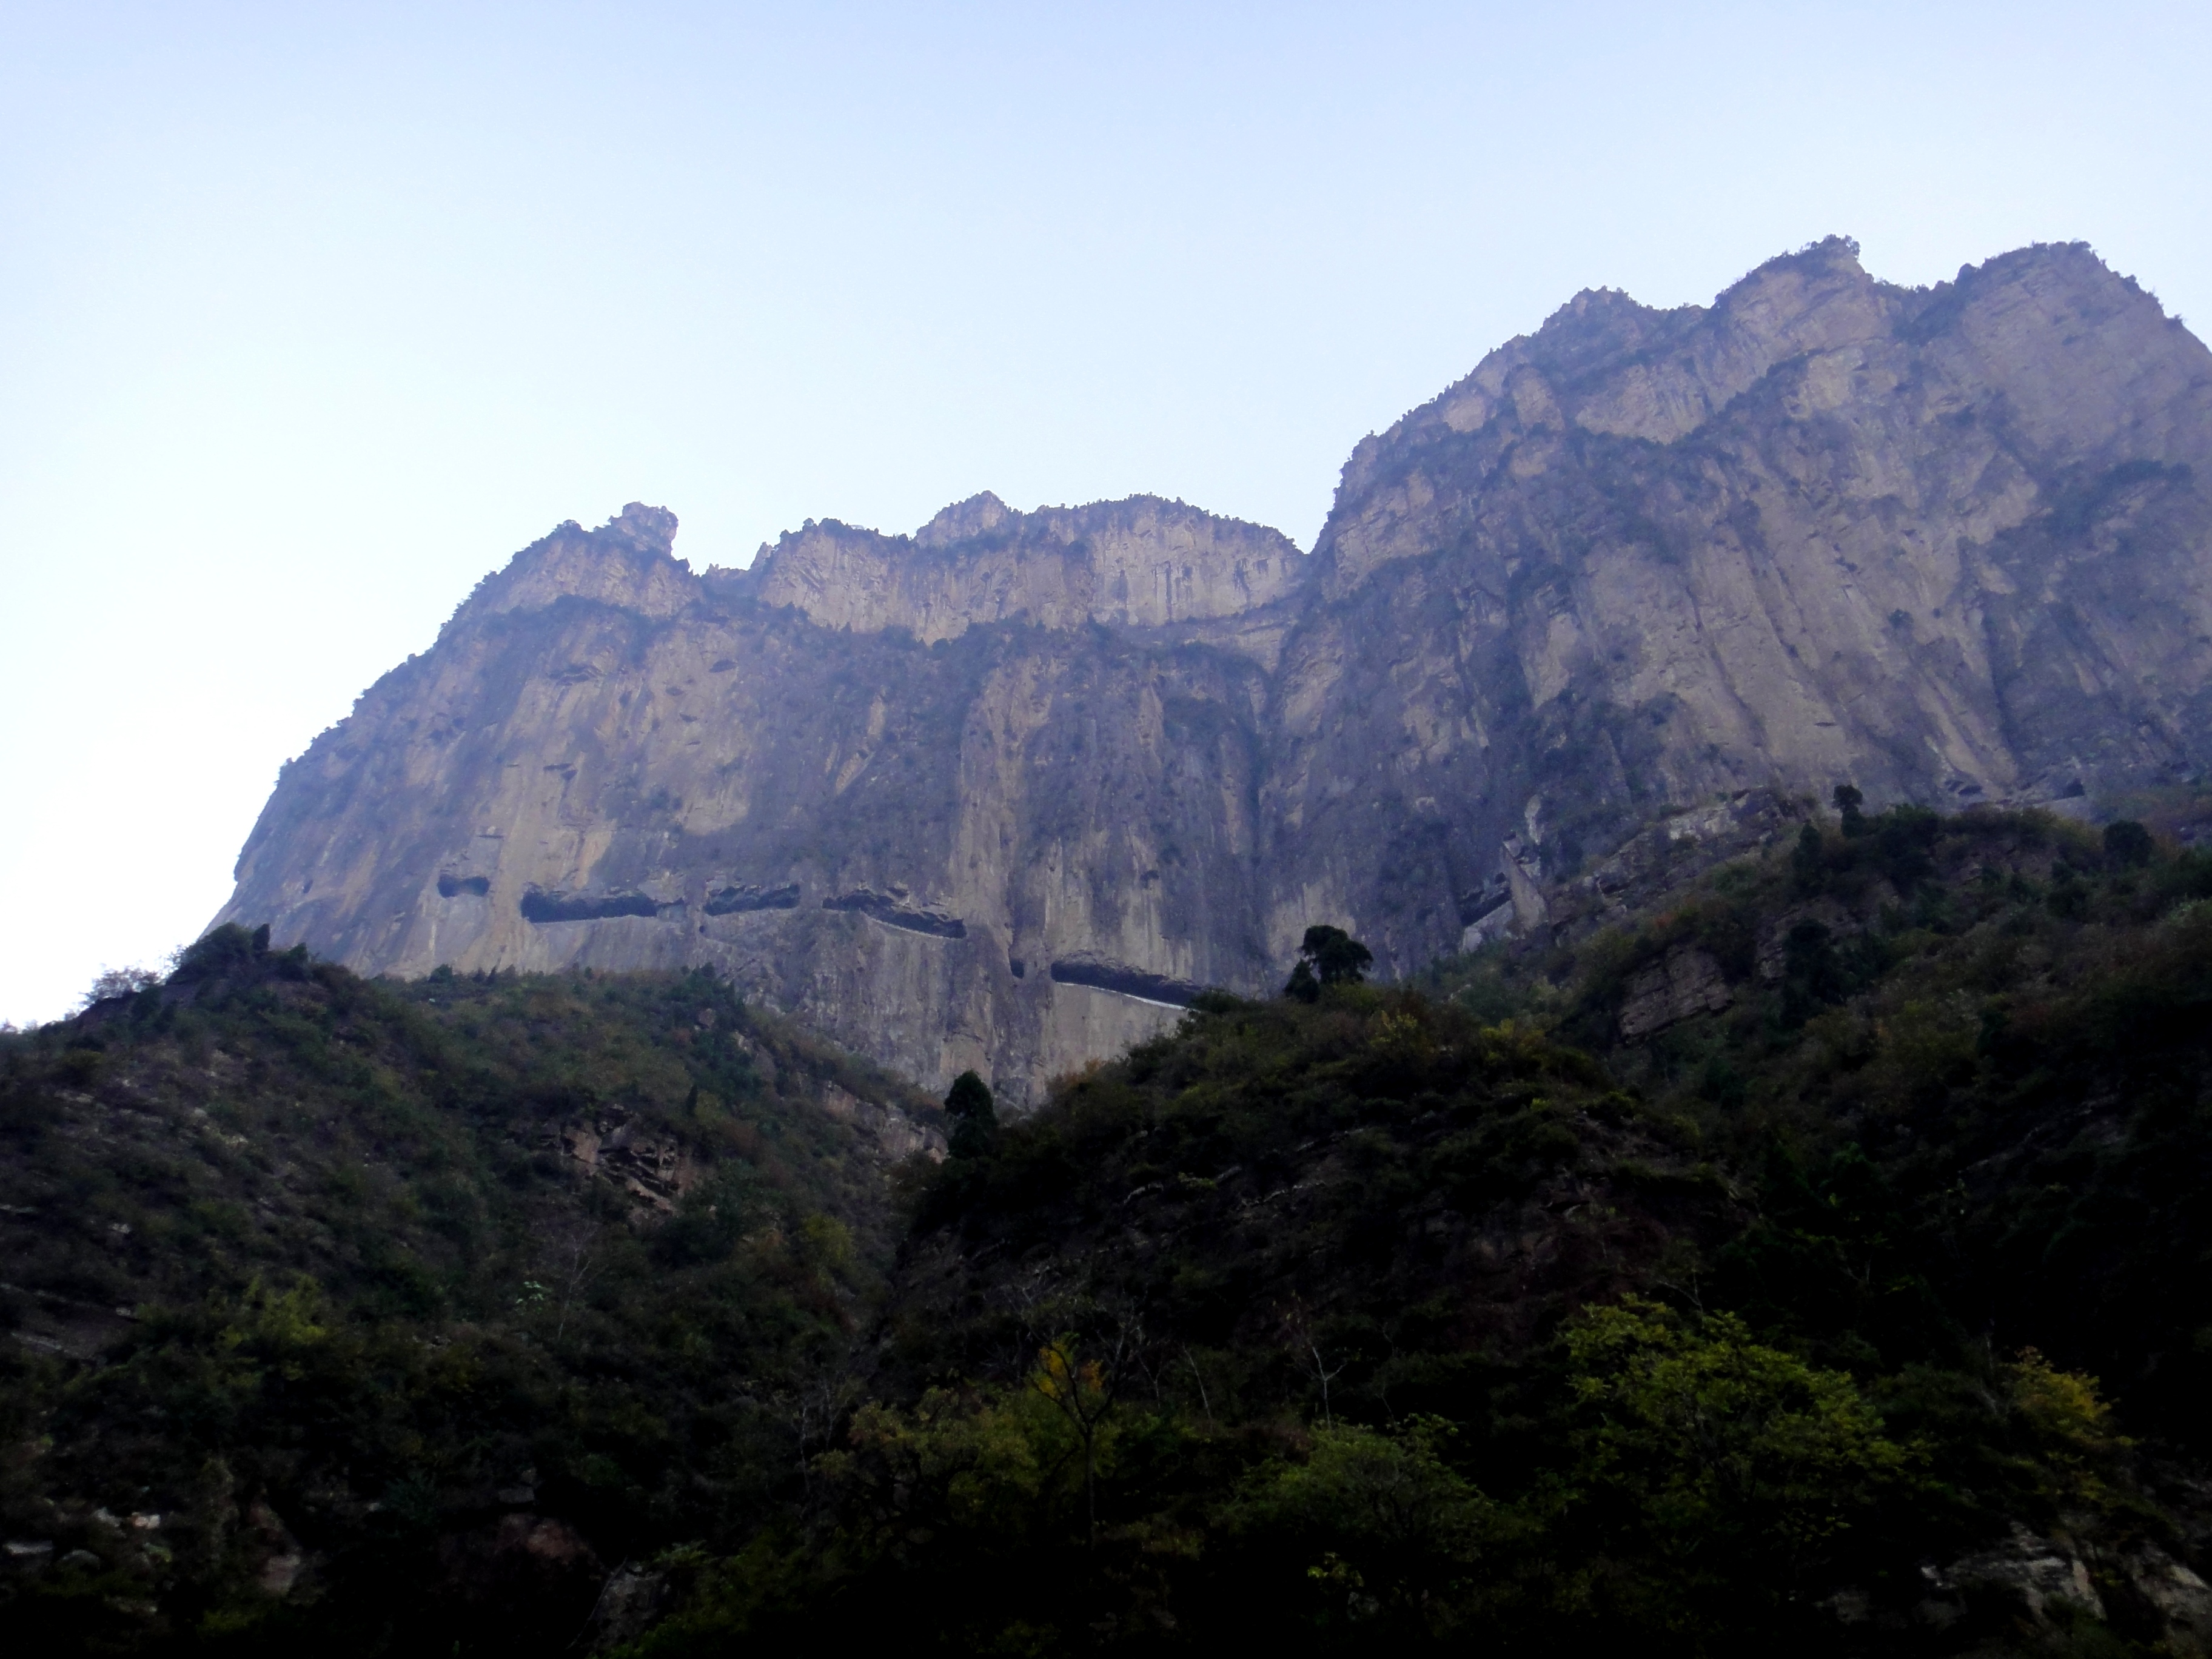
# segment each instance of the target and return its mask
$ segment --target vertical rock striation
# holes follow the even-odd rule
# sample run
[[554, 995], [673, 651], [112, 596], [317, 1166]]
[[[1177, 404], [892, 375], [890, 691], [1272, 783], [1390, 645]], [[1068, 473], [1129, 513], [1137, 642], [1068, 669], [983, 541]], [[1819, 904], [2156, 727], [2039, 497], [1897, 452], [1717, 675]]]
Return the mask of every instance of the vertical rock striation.
[[1512, 883], [1571, 872], [1662, 811], [1760, 785], [1814, 792], [1853, 779], [1874, 802], [2065, 799], [2199, 773], [2212, 757], [2212, 517], [2204, 492], [2212, 435], [2212, 356], [2149, 297], [2077, 245], [2010, 253], [1930, 290], [1903, 290], [1869, 278], [1849, 243], [1833, 240], [1764, 265], [1706, 307], [1653, 312], [1617, 294], [1588, 293], [1352, 455], [1315, 556], [1314, 599], [1281, 664], [1263, 816], [1270, 829], [1272, 937], [1306, 912], [1354, 915], [1398, 964], [1440, 950], [1477, 916], [1448, 903], [1501, 871]]
[[1023, 514], [978, 495], [908, 537], [811, 523], [739, 571], [694, 575], [672, 556], [672, 516], [637, 505], [598, 532], [566, 524], [479, 586], [428, 653], [390, 673], [285, 773], [242, 855], [228, 919], [252, 920], [364, 970], [714, 963], [848, 1043], [933, 1085], [975, 1066], [1017, 1106], [1042, 1078], [1160, 1028], [1198, 985], [1267, 988], [1310, 921], [1346, 923], [1398, 970], [1502, 927], [1544, 925], [1547, 885], [1609, 854], [1652, 817], [1760, 787], [1801, 793], [1853, 779], [1872, 801], [2080, 800], [2201, 774], [2212, 761], [2212, 356], [2151, 298], [2076, 245], [2024, 249], [1923, 291], [1875, 283], [1839, 240], [1768, 263], [1706, 307], [1661, 312], [1589, 292], [1353, 453], [1312, 557], [1275, 532], [1152, 498]]
[[948, 508], [909, 538], [830, 523], [811, 524], [761, 551], [754, 590], [766, 604], [793, 606], [824, 627], [865, 632], [902, 628], [926, 644], [957, 637], [973, 627], [1018, 618], [1049, 629], [1091, 624], [1139, 628], [1231, 617], [1287, 595], [1297, 582], [1303, 561], [1295, 547], [1277, 532], [1153, 497], [1018, 514], [988, 492]]
[[[1206, 644], [1167, 624], [1216, 621], [1231, 599], [1255, 612], [1295, 586], [1304, 561], [1283, 537], [1156, 501], [1020, 516], [985, 500], [953, 509], [911, 541], [817, 525], [765, 553], [752, 571], [694, 576], [672, 556], [672, 516], [635, 504], [598, 532], [566, 524], [478, 587], [428, 653], [390, 673], [285, 773], [240, 859], [231, 914], [271, 921], [276, 933], [367, 971], [712, 964], [858, 1048], [933, 1084], [978, 1066], [1018, 1106], [1030, 1082], [1162, 1029], [1198, 986], [1248, 981], [1265, 954], [1251, 884], [1265, 671], [1244, 643]], [[958, 626], [963, 594], [987, 616]]]

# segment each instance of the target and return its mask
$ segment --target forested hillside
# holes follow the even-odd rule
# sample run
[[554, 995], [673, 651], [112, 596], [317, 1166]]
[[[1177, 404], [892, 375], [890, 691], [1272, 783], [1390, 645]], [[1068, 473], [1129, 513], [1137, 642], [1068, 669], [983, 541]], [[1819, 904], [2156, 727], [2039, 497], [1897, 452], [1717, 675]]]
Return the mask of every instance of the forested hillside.
[[873, 1365], [809, 1516], [719, 1566], [677, 1564], [690, 1600], [645, 1651], [799, 1645], [830, 1626], [957, 1652], [1257, 1644], [1287, 1650], [1603, 1641], [1641, 1651], [2201, 1651], [2212, 1622], [2204, 1586], [2207, 1280], [2212, 859], [2159, 850], [2136, 824], [2095, 834], [2034, 815], [1862, 814], [1848, 792], [1840, 819], [1709, 876], [1638, 926], [1562, 950], [1450, 964], [1425, 989], [1317, 986], [1315, 1001], [1213, 999], [1176, 1034], [1058, 1086], [1048, 1109], [948, 1162], [922, 1191]]
[[708, 975], [371, 982], [228, 928], [193, 946], [170, 979], [0, 1048], [0, 1417], [7, 1443], [0, 1505], [9, 1544], [0, 1616], [18, 1653], [185, 1649], [335, 1653], [557, 1652], [578, 1633], [616, 1562], [692, 1539], [740, 1540], [781, 1503], [803, 1448], [823, 1432], [815, 1394], [872, 1312], [888, 1255], [884, 1171], [936, 1115], [893, 1080], [751, 1009]]
[[2212, 1638], [2212, 1434], [2202, 1406], [2212, 1364], [2212, 856], [2129, 820], [2097, 832], [2036, 813], [1865, 812], [1848, 789], [1762, 852], [1703, 871], [1619, 926], [1451, 960], [1414, 984], [1364, 984], [1358, 942], [1323, 927], [1281, 997], [1205, 994], [1175, 1033], [1056, 1081], [1041, 1111], [1003, 1123], [973, 1076], [937, 1112], [700, 975], [367, 981], [230, 932], [210, 936], [168, 981], [6, 1046], [8, 1620], [53, 1651], [775, 1653], [864, 1644], [963, 1654], [1595, 1644], [1652, 1653], [2202, 1654]]

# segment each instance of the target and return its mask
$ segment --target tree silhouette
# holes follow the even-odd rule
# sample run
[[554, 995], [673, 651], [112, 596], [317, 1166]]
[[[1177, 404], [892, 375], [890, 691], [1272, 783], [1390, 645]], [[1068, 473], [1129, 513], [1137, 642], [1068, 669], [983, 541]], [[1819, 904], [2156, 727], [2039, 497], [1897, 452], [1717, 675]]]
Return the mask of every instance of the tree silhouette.
[[1832, 800], [1840, 817], [1842, 833], [1848, 838], [1856, 838], [1866, 833], [1867, 822], [1863, 810], [1863, 793], [1848, 782], [1836, 785], [1832, 794]]
[[1372, 951], [1340, 927], [1323, 924], [1309, 927], [1304, 935], [1298, 960], [1285, 988], [1285, 994], [1306, 1001], [1316, 1000], [1323, 988], [1334, 985], [1356, 985], [1361, 983], [1373, 962]]
[[1097, 1489], [1099, 1445], [1109, 1419], [1112, 1416], [1133, 1348], [1141, 1346], [1141, 1333], [1121, 1325], [1109, 1340], [1097, 1344], [1086, 1357], [1072, 1334], [1056, 1338], [1039, 1349], [1037, 1367], [1030, 1374], [1029, 1386], [1060, 1412], [1075, 1433], [1084, 1452], [1087, 1547], [1095, 1553], [1097, 1540]]
[[2137, 867], [2148, 863], [2154, 850], [2154, 842], [2144, 825], [2136, 820], [2122, 819], [2107, 825], [2103, 831], [2103, 844], [2107, 859], [2123, 867]]
[[992, 1092], [976, 1072], [970, 1070], [961, 1073], [952, 1083], [944, 1107], [955, 1123], [949, 1142], [949, 1156], [957, 1158], [975, 1158], [989, 1155], [996, 1147], [1000, 1129]]

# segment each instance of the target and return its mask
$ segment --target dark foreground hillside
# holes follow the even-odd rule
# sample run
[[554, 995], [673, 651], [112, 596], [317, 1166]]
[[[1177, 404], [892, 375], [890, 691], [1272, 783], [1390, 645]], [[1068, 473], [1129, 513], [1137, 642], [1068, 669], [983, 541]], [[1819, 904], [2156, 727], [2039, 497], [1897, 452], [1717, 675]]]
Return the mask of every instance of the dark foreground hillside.
[[1598, 1647], [1661, 1654], [2201, 1654], [2212, 1650], [2212, 858], [2125, 825], [2100, 834], [2033, 815], [1861, 814], [1843, 811], [1679, 885], [1626, 925], [1445, 963], [1417, 987], [1349, 983], [1350, 941], [1278, 1000], [1207, 995], [1175, 1034], [1056, 1083], [1043, 1110], [1000, 1126], [963, 1084], [945, 1161], [920, 1158], [936, 1114], [699, 975], [368, 983], [228, 932], [201, 945], [169, 982], [4, 1048], [6, 1628], [40, 1651], [767, 1654], [843, 1647], [963, 1653]]
[[930, 1177], [840, 1447], [813, 1462], [811, 1514], [733, 1559], [675, 1559], [635, 1588], [676, 1605], [644, 1652], [783, 1651], [836, 1638], [966, 1653], [1100, 1648], [1306, 1650], [1583, 1642], [1654, 1652], [2203, 1652], [2212, 1634], [2205, 1381], [2212, 1353], [2212, 860], [2026, 816], [1844, 817], [1705, 878], [1642, 925], [1551, 954], [1458, 963], [1416, 992], [1339, 986], [1313, 1002], [1216, 1000], [1176, 1034], [1058, 1086], [1048, 1108]]
[[9, 1652], [557, 1653], [579, 1636], [614, 1565], [688, 1540], [738, 1543], [787, 1504], [801, 1455], [820, 1435], [819, 1384], [870, 1316], [888, 1257], [884, 1170], [936, 1115], [889, 1079], [750, 1009], [708, 975], [369, 982], [226, 928], [197, 945], [167, 982], [0, 1046], [0, 1621]]

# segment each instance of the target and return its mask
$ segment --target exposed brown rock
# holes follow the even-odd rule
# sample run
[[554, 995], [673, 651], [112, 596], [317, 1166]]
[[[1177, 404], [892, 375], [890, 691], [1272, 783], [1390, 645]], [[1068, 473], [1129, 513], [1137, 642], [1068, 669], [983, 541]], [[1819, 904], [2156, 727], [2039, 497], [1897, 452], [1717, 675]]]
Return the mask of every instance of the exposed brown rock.
[[546, 1137], [585, 1178], [603, 1180], [625, 1194], [636, 1207], [653, 1217], [673, 1213], [681, 1197], [694, 1185], [700, 1170], [688, 1146], [672, 1136], [653, 1136], [620, 1110], [611, 1110], [592, 1121], [562, 1124]]

